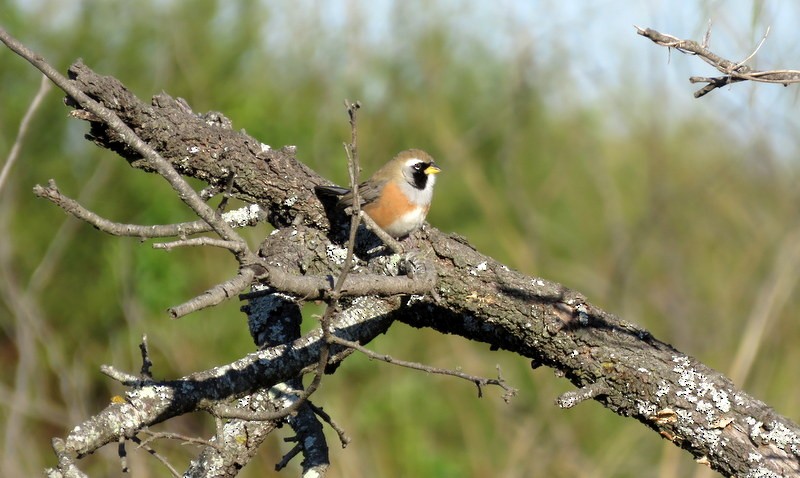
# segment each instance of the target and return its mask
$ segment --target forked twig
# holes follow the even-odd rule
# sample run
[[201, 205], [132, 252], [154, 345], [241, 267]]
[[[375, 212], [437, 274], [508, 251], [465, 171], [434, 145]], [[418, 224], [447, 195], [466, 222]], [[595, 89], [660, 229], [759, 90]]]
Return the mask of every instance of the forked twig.
[[694, 93], [695, 98], [701, 97], [716, 89], [734, 83], [744, 81], [751, 81], [767, 83], [774, 83], [786, 85], [800, 82], [800, 70], [755, 70], [744, 64], [754, 57], [764, 43], [770, 30], [768, 29], [759, 44], [750, 55], [740, 62], [734, 62], [723, 58], [708, 49], [708, 39], [710, 35], [710, 26], [702, 44], [689, 40], [683, 40], [671, 35], [664, 34], [652, 29], [635, 26], [637, 33], [662, 46], [673, 48], [682, 53], [695, 55], [721, 72], [724, 76], [716, 77], [690, 77], [690, 83], [707, 83], [704, 87]]
[[372, 359], [379, 360], [403, 367], [434, 374], [445, 375], [456, 377], [469, 381], [476, 385], [479, 397], [483, 396], [482, 387], [488, 385], [493, 385], [501, 387], [504, 391], [503, 398], [507, 403], [511, 398], [517, 394], [518, 390], [508, 385], [502, 377], [498, 368], [498, 378], [494, 379], [476, 376], [459, 371], [429, 366], [424, 364], [397, 359], [389, 355], [380, 354], [370, 350], [356, 342], [345, 340], [337, 337], [333, 337], [333, 342], [340, 345], [357, 350]]

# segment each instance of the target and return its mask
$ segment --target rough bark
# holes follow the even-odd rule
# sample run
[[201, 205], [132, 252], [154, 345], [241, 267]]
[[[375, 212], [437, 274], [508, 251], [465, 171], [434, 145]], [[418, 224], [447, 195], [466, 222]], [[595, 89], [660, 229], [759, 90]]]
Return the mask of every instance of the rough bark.
[[[560, 372], [579, 389], [560, 398], [561, 407], [570, 407], [590, 397], [617, 414], [637, 420], [726, 476], [791, 476], [800, 474], [798, 451], [800, 427], [739, 389], [726, 377], [653, 337], [650, 333], [592, 305], [579, 293], [552, 282], [516, 272], [475, 250], [464, 240], [427, 226], [416, 242], [418, 250], [435, 265], [437, 281], [433, 294], [398, 298], [362, 297], [351, 300], [335, 324], [335, 334], [363, 343], [388, 330], [393, 320], [457, 335], [529, 358], [533, 367], [548, 366]], [[233, 196], [262, 206], [279, 232], [267, 239], [260, 253], [272, 263], [293, 274], [334, 274], [337, 266], [336, 248], [341, 248], [341, 224], [332, 224], [321, 202], [314, 196], [313, 185], [327, 182], [296, 159], [294, 147], [273, 149], [242, 132], [233, 131], [220, 114], [195, 115], [183, 102], [161, 93], [148, 105], [142, 103], [113, 78], [99, 76], [80, 62], [70, 67], [70, 74], [80, 89], [112, 110], [181, 173], [221, 187], [234, 171]], [[71, 431], [65, 441], [66, 451], [81, 456], [117, 439], [121, 433], [129, 437], [142, 427], [202, 408], [208, 401], [222, 397], [241, 397], [292, 379], [314, 364], [319, 353], [320, 334], [315, 332], [287, 344], [270, 346], [230, 364], [168, 382], [139, 384], [128, 395], [126, 402], [113, 404]], [[91, 121], [90, 140], [117, 152], [135, 167], [147, 170], [148, 166], [101, 122]], [[359, 266], [376, 274], [394, 266], [386, 256], [370, 257], [362, 252], [368, 247], [362, 245]]]

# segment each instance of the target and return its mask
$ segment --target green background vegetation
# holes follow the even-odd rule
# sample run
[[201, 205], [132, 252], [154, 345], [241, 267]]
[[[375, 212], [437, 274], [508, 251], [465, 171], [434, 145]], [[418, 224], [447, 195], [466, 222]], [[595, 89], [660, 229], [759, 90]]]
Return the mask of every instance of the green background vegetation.
[[[466, 236], [478, 249], [526, 273], [558, 281], [715, 368], [735, 375], [738, 385], [797, 421], [800, 397], [794, 388], [799, 360], [796, 279], [798, 260], [798, 164], [759, 124], [733, 121], [776, 106], [759, 102], [755, 90], [777, 87], [740, 85], [691, 101], [691, 86], [672, 69], [701, 62], [665, 50], [637, 37], [629, 24], [618, 35], [627, 49], [605, 51], [612, 66], [633, 55], [641, 69], [586, 71], [598, 81], [592, 92], [571, 78], [579, 61], [575, 45], [595, 41], [567, 25], [556, 38], [541, 34], [551, 2], [541, 2], [542, 15], [487, 24], [466, 21], [477, 2], [378, 2], [390, 10], [391, 26], [376, 24], [367, 3], [345, 2], [334, 12], [329, 2], [40, 1], [25, 8], [0, 0], [0, 24], [63, 71], [78, 57], [99, 72], [118, 77], [143, 100], [162, 91], [185, 98], [195, 111], [220, 110], [238, 127], [271, 146], [297, 145], [299, 158], [320, 173], [343, 183], [346, 177], [342, 142], [349, 137], [343, 99], [361, 99], [360, 152], [367, 175], [398, 150], [416, 146], [431, 152], [443, 168], [429, 220], [436, 227]], [[192, 219], [161, 178], [130, 169], [125, 162], [83, 140], [86, 124], [68, 118], [59, 91], [51, 90], [35, 117], [19, 158], [0, 194], [0, 444], [2, 476], [31, 476], [55, 462], [48, 442], [102, 408], [122, 388], [98, 372], [101, 363], [138, 371], [140, 337], [148, 335], [158, 378], [171, 378], [231, 361], [254, 349], [236, 301], [172, 322], [163, 311], [234, 273], [234, 264], [225, 252], [195, 249], [164, 253], [136, 240], [106, 236], [31, 195], [32, 186], [54, 177], [63, 191], [109, 219], [146, 224]], [[691, 476], [703, 467], [634, 421], [619, 418], [592, 402], [561, 412], [553, 400], [571, 386], [548, 369], [531, 370], [526, 360], [459, 339], [397, 325], [369, 346], [383, 354], [493, 376], [497, 363], [520, 394], [508, 405], [491, 388], [481, 400], [467, 382], [412, 372], [354, 356], [326, 381], [314, 399], [350, 433], [354, 442], [344, 451], [330, 432], [332, 476], [362, 477], [447, 476], [660, 477]], [[0, 48], [0, 159], [3, 163], [41, 77], [30, 65]], [[273, 476], [273, 466], [288, 449], [286, 428], [274, 434], [240, 476]], [[95, 476], [119, 475], [116, 447], [108, 446], [80, 465]], [[208, 437], [214, 427], [208, 416], [175, 419], [158, 429]], [[168, 472], [152, 458], [130, 446], [131, 477], [165, 476]], [[714, 4], [699, 3], [705, 16], [672, 23], [664, 32], [699, 38]], [[197, 451], [191, 446], [157, 443], [181, 470]], [[747, 40], [758, 37], [765, 12], [753, 8]], [[778, 102], [796, 106], [794, 89], [780, 89]], [[255, 245], [269, 229], [262, 225], [247, 236]], [[659, 71], [645, 87], [637, 78], [653, 68]], [[503, 31], [511, 42], [492, 42], [491, 32]], [[279, 476], [296, 476], [297, 464]]]

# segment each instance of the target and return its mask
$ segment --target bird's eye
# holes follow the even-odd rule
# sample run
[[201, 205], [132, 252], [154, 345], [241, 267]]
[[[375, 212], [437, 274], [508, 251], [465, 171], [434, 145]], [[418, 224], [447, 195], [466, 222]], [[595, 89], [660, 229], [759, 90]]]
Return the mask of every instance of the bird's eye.
[[424, 170], [426, 166], [425, 163], [421, 162], [420, 162], [413, 164], [413, 168], [417, 171], [422, 171]]

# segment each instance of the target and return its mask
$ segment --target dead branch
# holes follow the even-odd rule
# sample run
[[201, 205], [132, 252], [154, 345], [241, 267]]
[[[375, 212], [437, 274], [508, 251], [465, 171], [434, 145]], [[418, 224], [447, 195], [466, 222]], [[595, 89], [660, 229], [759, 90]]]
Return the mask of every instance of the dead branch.
[[52, 438], [52, 447], [58, 460], [58, 468], [50, 468], [44, 471], [48, 478], [89, 478], [75, 465], [73, 456], [66, 448], [63, 440], [59, 438]]
[[[79, 203], [61, 193], [57, 186], [55, 181], [51, 179], [46, 187], [39, 185], [34, 186], [33, 191], [36, 196], [49, 200], [69, 214], [90, 224], [98, 230], [115, 236], [136, 237], [143, 239], [150, 238], [181, 237], [211, 231], [212, 229], [205, 221], [201, 220], [165, 225], [148, 225], [126, 224], [110, 221], [85, 208]], [[222, 215], [224, 220], [235, 227], [254, 226], [260, 219], [258, 210], [249, 207], [242, 210], [231, 211]]]
[[764, 39], [748, 57], [739, 62], [730, 61], [715, 54], [708, 49], [707, 36], [702, 45], [692, 40], [683, 40], [671, 35], [666, 35], [649, 28], [643, 29], [635, 26], [638, 34], [647, 38], [659, 45], [674, 49], [682, 53], [696, 55], [723, 74], [719, 77], [690, 77], [690, 83], [708, 83], [704, 87], [694, 93], [695, 98], [699, 98], [718, 88], [741, 81], [750, 81], [781, 84], [786, 85], [800, 82], [800, 70], [756, 70], [744, 64], [753, 57], [763, 43]]
[[414, 362], [397, 359], [389, 355], [376, 353], [355, 342], [350, 341], [336, 337], [333, 337], [331, 342], [357, 350], [371, 359], [382, 361], [399, 366], [429, 373], [457, 377], [469, 381], [476, 385], [479, 398], [483, 397], [483, 387], [487, 385], [493, 385], [502, 388], [505, 392], [503, 397], [506, 402], [509, 402], [511, 398], [517, 394], [518, 390], [508, 385], [503, 378], [499, 376], [495, 379], [477, 376], [460, 371], [440, 368]]
[[170, 315], [174, 320], [196, 311], [219, 304], [226, 300], [239, 294], [250, 286], [255, 276], [255, 271], [251, 268], [242, 268], [236, 276], [209, 289], [202, 294], [186, 302], [167, 309]]
[[[633, 418], [728, 476], [790, 476], [800, 474], [800, 427], [735, 386], [724, 376], [653, 337], [650, 333], [592, 305], [579, 293], [543, 279], [523, 275], [474, 250], [467, 242], [429, 227], [420, 234], [416, 251], [430, 261], [436, 281], [432, 292], [415, 295], [342, 297], [350, 278], [339, 280], [338, 300], [342, 309], [330, 315], [330, 328], [317, 329], [294, 341], [266, 347], [235, 362], [174, 380], [139, 383], [126, 396], [75, 427], [57, 448], [59, 467], [52, 476], [82, 476], [73, 460], [169, 418], [201, 409], [208, 410], [264, 390], [345, 358], [351, 350], [326, 342], [326, 333], [363, 345], [387, 330], [394, 320], [457, 335], [529, 358], [533, 364], [553, 367], [580, 389], [575, 399], [592, 398], [620, 416]], [[231, 130], [225, 121], [206, 121], [182, 103], [162, 94], [147, 107], [113, 78], [100, 76], [79, 62], [70, 68], [71, 80], [65, 79], [0, 29], [0, 39], [43, 71], [92, 115], [86, 115], [92, 141], [125, 157], [135, 167], [164, 175], [198, 215], [224, 240], [236, 240], [235, 232], [192, 191], [184, 190], [176, 174], [202, 179], [212, 185], [228, 184], [231, 171], [239, 171], [230, 188], [230, 195], [260, 206], [278, 231], [266, 239], [257, 257], [239, 258], [242, 269], [253, 270], [254, 281], [270, 266], [292, 276], [342, 277], [343, 263], [330, 252], [341, 248], [345, 219], [327, 216], [311, 187], [326, 182], [296, 160], [292, 146], [274, 150], [247, 135]], [[354, 270], [385, 275], [392, 258], [372, 256], [357, 243]], [[728, 75], [738, 80], [744, 72], [738, 67]], [[199, 136], [204, 148], [193, 149]], [[330, 359], [322, 356], [330, 346]], [[156, 154], [148, 144], [159, 145]], [[112, 109], [96, 108], [100, 102]]]
[[[66, 450], [78, 456], [83, 456], [108, 443], [116, 441], [119, 435], [132, 436], [141, 429], [165, 421], [172, 417], [200, 409], [210, 410], [217, 404], [241, 397], [291, 379], [299, 375], [304, 368], [317, 365], [323, 344], [321, 329], [317, 329], [290, 343], [267, 348], [247, 355], [233, 363], [194, 373], [180, 379], [147, 383], [128, 391], [124, 400], [109, 404], [107, 408], [75, 427], [66, 437]], [[368, 341], [387, 330], [392, 321], [393, 309], [397, 306], [393, 302], [385, 301], [379, 303], [357, 299], [355, 304], [337, 316], [331, 325], [332, 333], [348, 340]]]
[[175, 248], [182, 247], [188, 247], [209, 246], [227, 249], [236, 254], [243, 252], [243, 245], [239, 242], [223, 240], [210, 237], [203, 236], [194, 238], [182, 239], [174, 241], [153, 244], [153, 248], [169, 251]]

